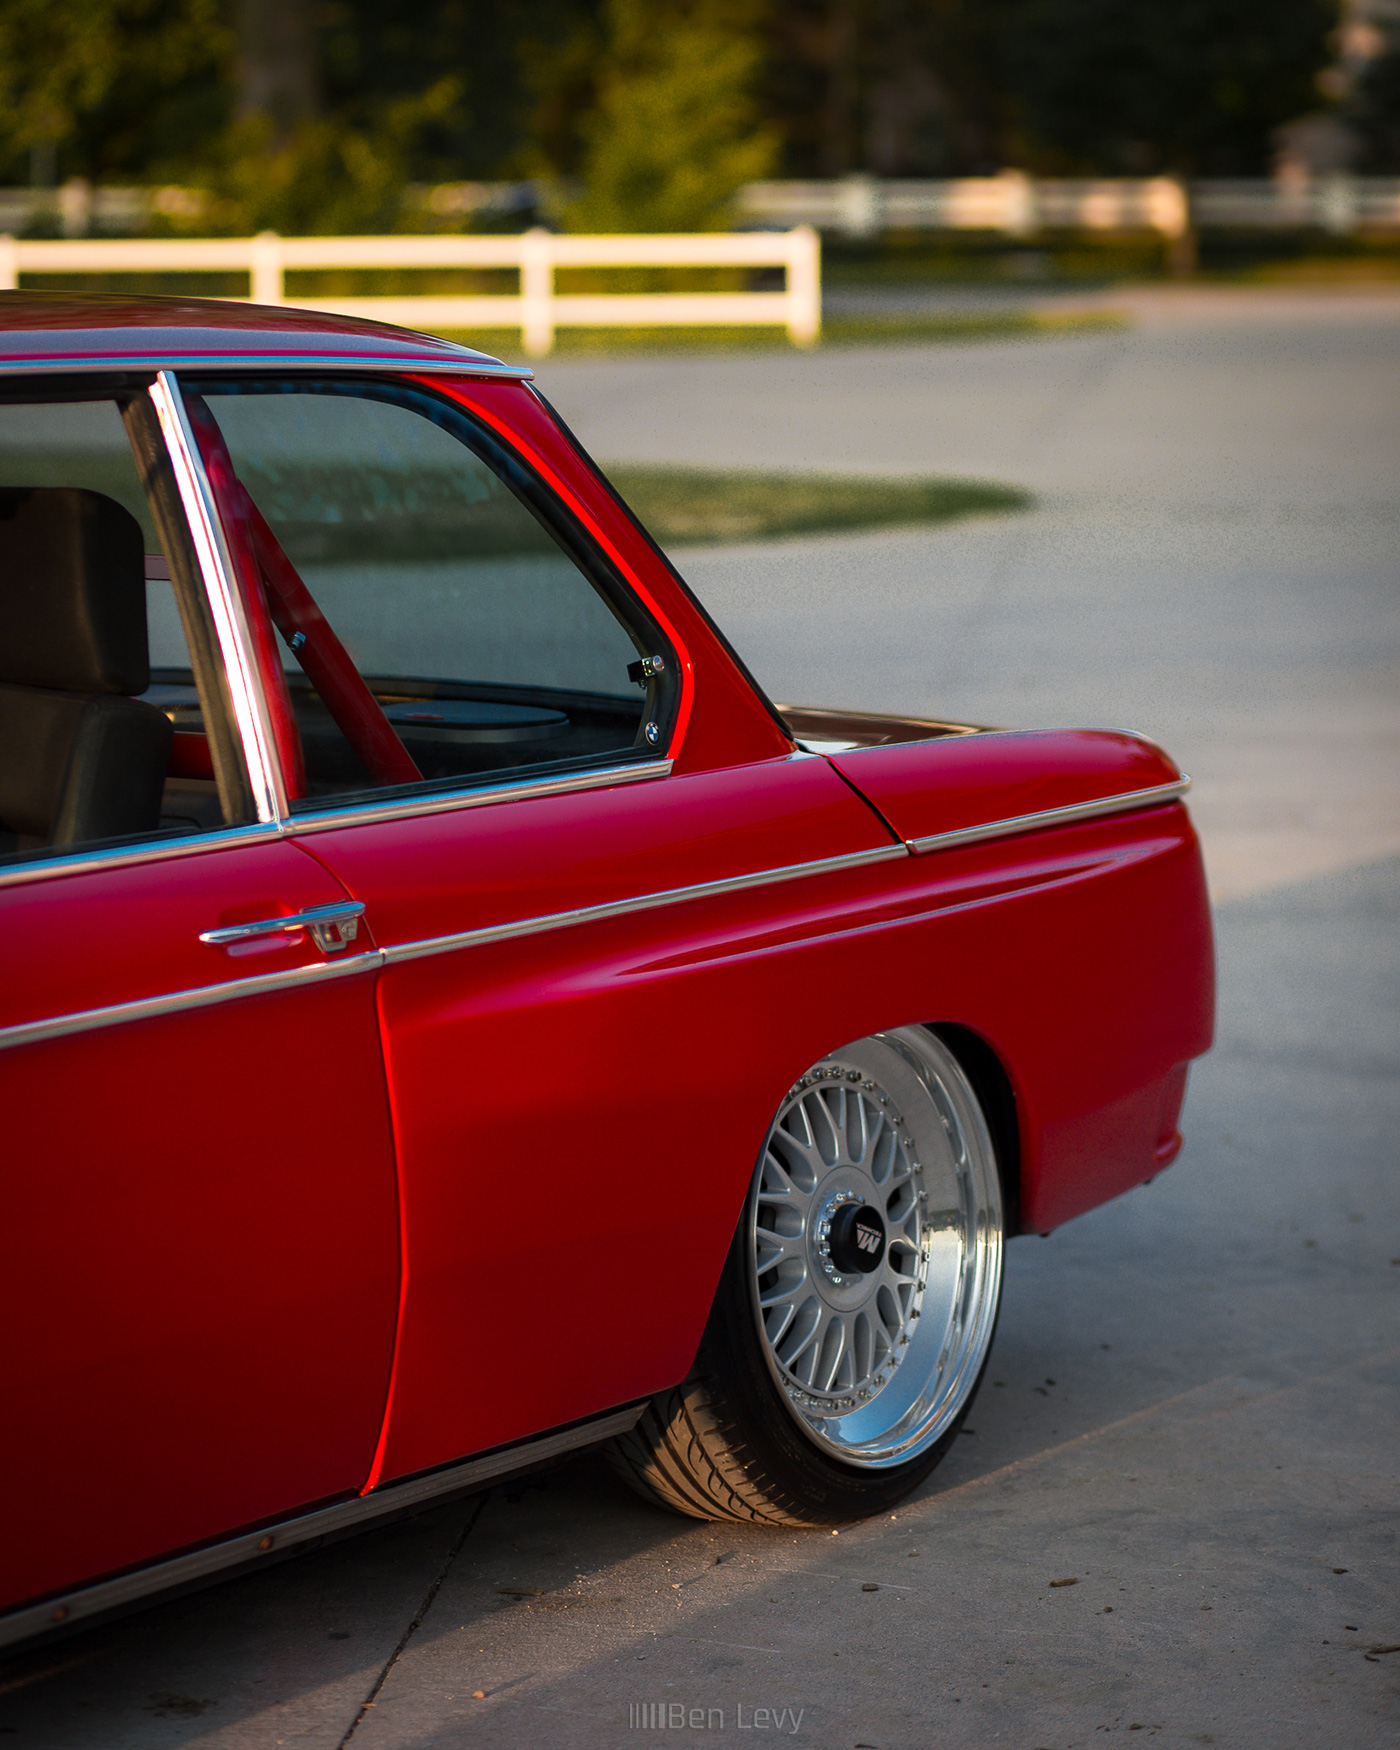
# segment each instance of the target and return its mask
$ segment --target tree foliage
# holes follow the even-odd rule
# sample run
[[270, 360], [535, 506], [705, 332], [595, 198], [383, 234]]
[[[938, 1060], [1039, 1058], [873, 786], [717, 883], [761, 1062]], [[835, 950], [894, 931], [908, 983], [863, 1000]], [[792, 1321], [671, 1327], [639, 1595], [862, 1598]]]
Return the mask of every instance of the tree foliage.
[[1272, 129], [1318, 104], [1316, 77], [1329, 58], [1329, 37], [1337, 22], [1336, 0], [1075, 0], [1023, 0], [1006, 14], [1004, 63], [1023, 162], [1048, 169], [1136, 175], [1164, 169], [1189, 174], [1251, 174], [1267, 170]]
[[211, 109], [216, 119], [223, 115], [223, 86], [235, 49], [234, 35], [221, 0], [5, 0], [0, 7], [0, 175], [16, 181], [29, 180], [31, 154], [49, 159], [56, 172], [108, 179], [177, 176], [198, 152], [209, 131]]
[[563, 207], [565, 225], [578, 232], [687, 231], [723, 228], [731, 199], [740, 184], [768, 175], [776, 159], [776, 129], [762, 120], [755, 94], [764, 54], [759, 0], [605, 0], [601, 49], [594, 72], [591, 105], [578, 122], [580, 193]]
[[[737, 184], [768, 174], [926, 176], [980, 173], [1014, 163], [1042, 173], [1254, 173], [1266, 168], [1275, 126], [1319, 107], [1317, 75], [1330, 59], [1339, 0], [493, 0], [220, 0], [0, 0], [0, 181], [79, 175], [102, 181], [182, 182], [214, 192], [203, 223], [227, 230], [377, 229], [403, 222], [403, 184], [544, 174], [555, 182], [565, 223], [592, 229], [688, 229], [722, 224]], [[1399, 57], [1392, 52], [1367, 71], [1349, 106], [1371, 168], [1400, 166]]]
[[785, 166], [790, 174], [836, 176], [860, 169], [888, 176], [931, 176], [1000, 169], [1009, 116], [999, 57], [1005, 0], [780, 0], [772, 14], [766, 91], [768, 107], [782, 130]]

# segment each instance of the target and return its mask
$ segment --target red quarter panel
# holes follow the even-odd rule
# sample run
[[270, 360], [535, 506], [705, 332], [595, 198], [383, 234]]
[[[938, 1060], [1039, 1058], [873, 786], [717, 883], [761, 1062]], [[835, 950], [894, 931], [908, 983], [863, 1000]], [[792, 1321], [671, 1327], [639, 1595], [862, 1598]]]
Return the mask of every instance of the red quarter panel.
[[1074, 729], [1042, 731], [999, 731], [856, 749], [831, 756], [834, 765], [873, 802], [902, 838], [910, 840], [1166, 784], [1180, 778], [1179, 770], [1162, 750], [1144, 738], [1123, 732]]
[[[828, 904], [848, 878], [836, 873], [786, 888], [756, 890], [392, 962], [381, 977], [381, 1006], [401, 1176], [407, 1267], [401, 1335], [380, 1479], [414, 1471], [642, 1396], [681, 1375], [694, 1352], [696, 1311], [711, 1294], [776, 1085], [811, 1030], [790, 1028], [788, 988], [759, 964], [721, 994], [710, 979], [636, 972], [635, 959], [657, 960], [703, 921], [724, 919], [726, 929], [790, 918], [794, 905]], [[803, 754], [704, 774], [478, 806], [425, 817], [318, 831], [304, 841], [365, 904], [378, 942], [389, 952], [443, 936], [893, 844], [884, 827], [822, 759]]]
[[[746, 890], [390, 964], [381, 1003], [402, 1175], [407, 1267], [403, 1324], [378, 1481], [424, 1468], [651, 1392], [682, 1377], [693, 1355], [762, 1138], [786, 1087], [826, 1051], [879, 1028], [948, 1020], [974, 1029], [996, 1049], [1013, 1078], [1022, 1135], [1024, 1221], [1047, 1228], [1153, 1174], [1179, 1066], [1209, 1044], [1209, 931], [1196, 841], [1184, 808], [1173, 806]], [[823, 762], [801, 759], [315, 833], [307, 841], [365, 902], [384, 946], [890, 842]]]

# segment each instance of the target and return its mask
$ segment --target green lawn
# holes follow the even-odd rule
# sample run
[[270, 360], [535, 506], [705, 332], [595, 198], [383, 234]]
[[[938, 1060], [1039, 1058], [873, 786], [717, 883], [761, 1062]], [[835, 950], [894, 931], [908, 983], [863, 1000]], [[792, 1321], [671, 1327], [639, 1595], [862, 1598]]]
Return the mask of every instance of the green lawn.
[[[821, 344], [826, 347], [878, 343], [944, 343], [1049, 339], [1079, 332], [1123, 329], [1131, 324], [1128, 317], [1114, 310], [952, 312], [918, 316], [827, 317], [823, 325]], [[791, 344], [781, 326], [703, 327], [588, 328], [560, 327], [552, 357], [743, 350], [788, 350]], [[446, 338], [513, 362], [540, 362], [523, 359], [519, 329], [443, 329], [436, 331]]]
[[761, 539], [826, 531], [945, 521], [964, 516], [1020, 510], [1032, 504], [1030, 492], [1000, 483], [945, 477], [901, 478], [616, 464], [606, 466], [606, 474], [662, 546]]

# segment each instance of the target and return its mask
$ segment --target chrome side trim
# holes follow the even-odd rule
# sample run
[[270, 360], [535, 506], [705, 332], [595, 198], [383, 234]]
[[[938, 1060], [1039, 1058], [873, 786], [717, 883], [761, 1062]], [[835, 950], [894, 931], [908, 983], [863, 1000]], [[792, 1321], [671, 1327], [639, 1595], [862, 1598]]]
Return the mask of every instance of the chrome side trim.
[[148, 391], [163, 433], [213, 615], [259, 820], [276, 821], [287, 814], [287, 804], [268, 712], [249, 653], [253, 646], [226, 541], [176, 378], [170, 370], [161, 370]]
[[427, 356], [343, 356], [306, 352], [190, 353], [176, 356], [169, 349], [151, 354], [84, 354], [78, 358], [39, 358], [7, 357], [0, 361], [0, 376], [60, 374], [71, 377], [97, 373], [158, 371], [209, 372], [228, 370], [275, 372], [282, 370], [314, 370], [325, 373], [354, 372], [441, 374], [527, 381], [535, 377], [532, 368], [507, 365], [488, 356], [462, 359]]
[[906, 841], [907, 849], [915, 855], [1137, 809], [1178, 800], [1190, 789], [1191, 779], [1183, 775], [1180, 779], [1169, 783], [937, 834]]
[[838, 856], [754, 872], [555, 913], [536, 916], [432, 938], [389, 946], [382, 950], [387, 965], [541, 933], [777, 883], [851, 869], [908, 855], [908, 846], [898, 843]]
[[283, 824], [286, 835], [295, 836], [338, 828], [471, 808], [487, 804], [596, 788], [669, 776], [673, 763], [670, 758], [650, 761], [447, 793], [394, 798], [347, 807], [326, 809], [313, 815], [294, 814]]
[[390, 1484], [368, 1494], [231, 1538], [220, 1543], [24, 1607], [0, 1618], [0, 1646], [20, 1641], [61, 1624], [71, 1624], [166, 1590], [194, 1583], [220, 1572], [408, 1508], [628, 1431], [640, 1417], [645, 1404], [637, 1404], [576, 1426], [544, 1435], [399, 1484]]
[[233, 848], [239, 845], [274, 842], [282, 835], [274, 824], [260, 824], [221, 828], [211, 832], [158, 840], [135, 846], [126, 845], [59, 856], [44, 855], [31, 862], [17, 863], [0, 868], [0, 888], [34, 880], [97, 872]]
[[0, 1051], [131, 1022], [222, 1004], [280, 989], [309, 984], [379, 968], [384, 958], [378, 949], [349, 956], [207, 986], [197, 987], [0, 1028]]

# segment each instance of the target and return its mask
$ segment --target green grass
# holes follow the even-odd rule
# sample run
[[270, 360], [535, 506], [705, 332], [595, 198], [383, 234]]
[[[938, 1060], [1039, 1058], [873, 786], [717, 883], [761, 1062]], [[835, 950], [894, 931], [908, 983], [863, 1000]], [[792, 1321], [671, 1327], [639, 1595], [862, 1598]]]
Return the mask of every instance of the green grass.
[[905, 524], [938, 523], [965, 516], [1022, 510], [1033, 502], [1030, 492], [1000, 483], [944, 477], [901, 478], [615, 464], [605, 471], [649, 530], [663, 546], [765, 539], [793, 535]]
[[[835, 317], [823, 323], [822, 346], [880, 343], [944, 343], [1055, 338], [1076, 332], [1118, 330], [1129, 325], [1129, 318], [1115, 311], [1082, 311], [955, 313], [924, 316]], [[784, 328], [756, 326], [722, 327], [559, 328], [552, 357], [743, 350], [783, 350], [791, 347]], [[519, 329], [477, 329], [467, 330], [441, 329], [441, 336], [513, 362], [522, 360]]]
[[1109, 310], [1065, 311], [999, 311], [887, 317], [831, 318], [824, 323], [824, 340], [831, 342], [906, 341], [946, 341], [1048, 338], [1084, 331], [1120, 330], [1131, 325], [1125, 314]]

